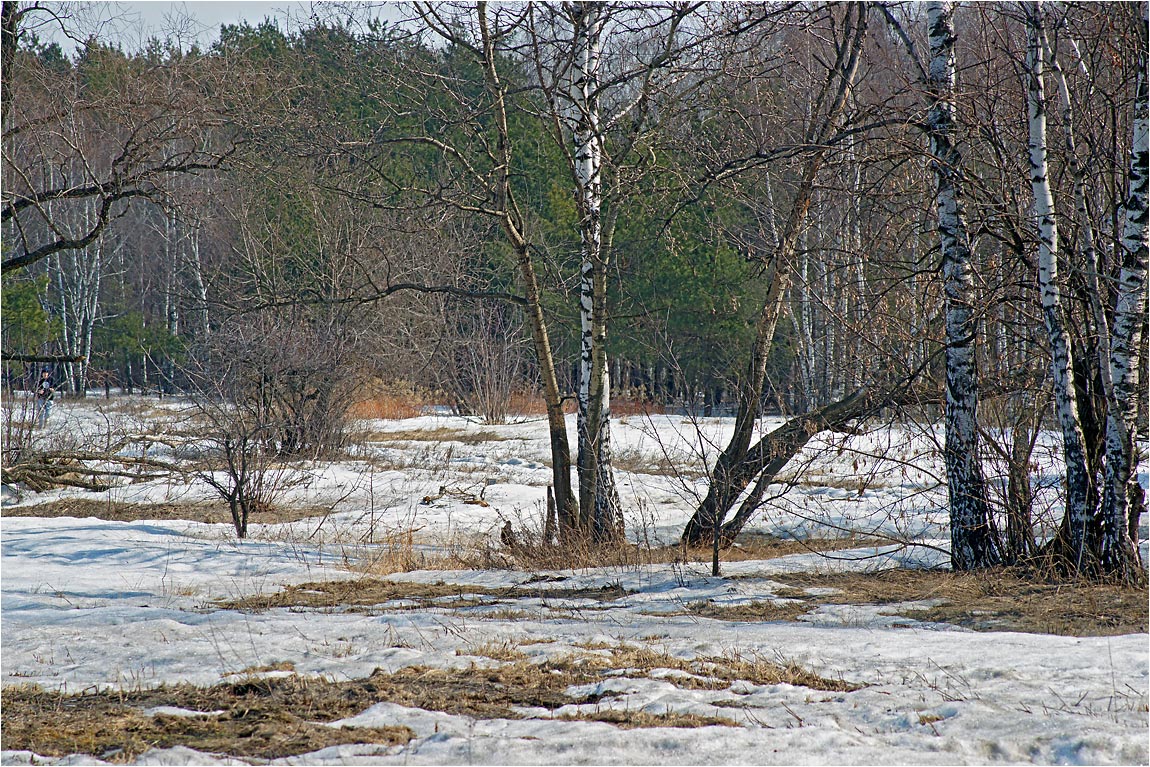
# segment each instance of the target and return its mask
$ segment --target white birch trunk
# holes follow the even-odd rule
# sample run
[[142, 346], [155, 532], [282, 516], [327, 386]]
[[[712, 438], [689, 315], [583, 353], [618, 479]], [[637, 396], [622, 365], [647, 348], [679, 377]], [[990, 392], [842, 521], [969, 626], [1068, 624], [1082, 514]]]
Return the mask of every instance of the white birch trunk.
[[[1099, 556], [1103, 572], [1131, 581], [1143, 578], [1137, 547], [1129, 531], [1145, 505], [1144, 493], [1137, 481], [1138, 455], [1133, 443], [1136, 425], [1138, 377], [1145, 364], [1141, 357], [1141, 329], [1146, 315], [1147, 299], [1148, 233], [1147, 229], [1148, 207], [1148, 111], [1146, 58], [1144, 52], [1139, 61], [1134, 114], [1129, 187], [1126, 200], [1117, 301], [1110, 340], [1110, 376], [1113, 389], [1113, 402], [1109, 409], [1106, 424], [1106, 471], [1099, 546]], [[1147, 6], [1143, 4], [1143, 27], [1147, 21]]]
[[599, 1], [580, 4], [574, 15], [574, 61], [571, 91], [573, 114], [574, 169], [580, 213], [581, 257], [580, 312], [581, 329], [578, 431], [578, 464], [580, 479], [580, 505], [584, 528], [600, 540], [616, 537], [621, 523], [620, 505], [611, 468], [610, 435], [609, 374], [606, 352], [606, 289], [607, 267], [603, 244], [602, 217], [602, 183], [603, 137], [599, 97], [602, 35], [605, 18], [605, 5]]
[[1086, 562], [1087, 530], [1094, 506], [1090, 475], [1087, 469], [1083, 434], [1077, 406], [1077, 396], [1073, 373], [1073, 355], [1063, 318], [1063, 311], [1058, 280], [1058, 230], [1053, 198], [1048, 176], [1044, 68], [1044, 34], [1041, 3], [1028, 3], [1026, 11], [1027, 32], [1028, 114], [1029, 127], [1028, 154], [1035, 215], [1039, 239], [1038, 278], [1042, 309], [1050, 346], [1055, 410], [1062, 433], [1066, 476], [1066, 509], [1074, 569], [1080, 569]]
[[197, 333], [201, 341], [206, 340], [209, 332], [208, 296], [203, 272], [200, 243], [200, 230], [198, 226], [192, 231], [190, 247], [188, 254], [188, 266], [197, 303], [195, 314], [198, 322]]
[[848, 384], [850, 389], [862, 385], [866, 375], [866, 367], [864, 363], [865, 351], [867, 347], [861, 330], [865, 326], [868, 312], [867, 299], [866, 264], [863, 246], [862, 221], [862, 165], [859, 160], [857, 146], [860, 139], [855, 135], [850, 144], [852, 166], [851, 180], [853, 195], [850, 205], [851, 223], [851, 261], [854, 292], [851, 298], [854, 302], [853, 310], [848, 304], [849, 317], [853, 322], [855, 330], [851, 333], [854, 339], [851, 364], [851, 376]]
[[1074, 132], [1074, 113], [1068, 81], [1056, 54], [1049, 45], [1048, 36], [1044, 34], [1040, 37], [1043, 47], [1043, 54], [1049, 63], [1057, 85], [1062, 105], [1062, 120], [1066, 153], [1066, 161], [1073, 180], [1075, 210], [1081, 232], [1081, 259], [1083, 274], [1088, 287], [1088, 292], [1097, 340], [1100, 373], [1107, 401], [1111, 402], [1113, 398], [1112, 384], [1110, 376], [1109, 324], [1107, 320], [1103, 293], [1099, 279], [1102, 266], [1095, 243], [1095, 238], [1086, 191], [1086, 175], [1077, 155], [1077, 144]]
[[[104, 238], [102, 237], [83, 250], [56, 254], [48, 264], [56, 290], [63, 336], [63, 349], [68, 356], [82, 358], [79, 362], [64, 363], [68, 392], [81, 397], [86, 394], [88, 363], [91, 353], [92, 334], [99, 309], [100, 285], [103, 272]], [[82, 218], [80, 226], [91, 228], [95, 212], [88, 206], [79, 214]]]
[[[169, 211], [165, 218], [165, 249], [168, 260], [166, 274], [167, 283], [164, 300], [165, 330], [170, 337], [178, 336], [180, 322], [178, 289], [183, 250], [179, 228], [174, 211]], [[175, 363], [170, 355], [166, 355], [163, 364], [163, 381], [160, 388], [161, 393], [171, 388], [175, 373]]]
[[980, 463], [977, 423], [978, 391], [975, 358], [977, 323], [972, 311], [972, 285], [969, 242], [962, 202], [963, 184], [962, 157], [953, 142], [954, 111], [953, 98], [956, 82], [952, 2], [929, 2], [927, 6], [930, 58], [927, 84], [931, 102], [927, 120], [936, 185], [936, 200], [946, 300], [946, 349], [947, 397], [944, 458], [946, 466], [950, 506], [952, 568], [959, 571], [995, 565], [1001, 560], [997, 537], [991, 526], [986, 488]]
[[807, 240], [808, 234], [805, 229], [800, 235], [800, 246], [802, 250], [801, 265], [800, 301], [801, 327], [800, 331], [802, 366], [807, 409], [812, 408], [817, 396], [815, 379], [816, 359], [816, 351], [813, 336], [813, 311], [810, 280], [810, 257]]

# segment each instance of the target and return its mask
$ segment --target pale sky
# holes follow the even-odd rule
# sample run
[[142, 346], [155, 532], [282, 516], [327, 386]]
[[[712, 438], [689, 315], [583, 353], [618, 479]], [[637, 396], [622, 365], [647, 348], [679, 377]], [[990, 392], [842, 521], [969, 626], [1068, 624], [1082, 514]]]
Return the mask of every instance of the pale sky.
[[[89, 0], [85, 2], [60, 2], [44, 3], [67, 12], [76, 39], [82, 39], [95, 32], [101, 40], [120, 44], [127, 52], [136, 49], [152, 36], [163, 38], [172, 33], [189, 46], [193, 41], [204, 47], [216, 40], [221, 24], [234, 24], [245, 20], [254, 26], [266, 18], [274, 19], [285, 32], [296, 28], [296, 20], [338, 11], [347, 6], [367, 7], [366, 3], [345, 3], [299, 0], [195, 0], [180, 2], [165, 0], [149, 0], [141, 2], [108, 2], [101, 0]], [[69, 56], [74, 51], [77, 41], [66, 38], [55, 24], [37, 30], [41, 38], [58, 41]], [[375, 14], [396, 19], [402, 13], [396, 4], [374, 2]]]

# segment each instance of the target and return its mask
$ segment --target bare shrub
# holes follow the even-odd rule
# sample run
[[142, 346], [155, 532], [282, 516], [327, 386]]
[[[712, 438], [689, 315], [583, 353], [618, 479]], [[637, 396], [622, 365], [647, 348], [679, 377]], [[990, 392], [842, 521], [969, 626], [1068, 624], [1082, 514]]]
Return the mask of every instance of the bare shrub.
[[351, 364], [354, 343], [349, 331], [337, 322], [314, 317], [301, 308], [293, 308], [279, 314], [267, 313], [232, 318], [227, 325], [213, 334], [211, 346], [201, 352], [200, 359], [189, 372], [194, 399], [200, 404], [215, 399], [230, 402], [250, 425], [240, 430], [261, 441], [263, 450], [278, 456], [317, 456], [338, 449], [345, 444], [348, 412], [356, 385], [357, 369]]
[[12, 466], [21, 460], [32, 443], [35, 420], [34, 399], [22, 391], [18, 397], [15, 392], [5, 391], [1, 424], [3, 441], [0, 454], [4, 468]]
[[238, 537], [246, 538], [251, 515], [273, 509], [286, 491], [299, 477], [299, 470], [289, 462], [305, 456], [315, 457], [343, 446], [345, 426], [353, 376], [342, 368], [347, 347], [334, 339], [336, 328], [311, 321], [303, 313], [294, 309], [282, 315], [263, 314], [248, 318], [236, 318], [214, 334], [212, 343], [187, 371], [196, 423], [193, 433], [207, 451], [195, 471], [228, 505]]
[[294, 473], [289, 466], [279, 462], [273, 452], [268, 450], [261, 425], [246, 421], [240, 413], [234, 419], [213, 419], [204, 440], [212, 446], [211, 459], [195, 472], [198, 477], [212, 487], [227, 504], [238, 538], [247, 538], [249, 520], [253, 514], [272, 510], [290, 485]]
[[[531, 516], [518, 509], [509, 517], [502, 517], [496, 534], [474, 540], [452, 542], [451, 557], [463, 568], [485, 569], [542, 570], [561, 570], [594, 567], [632, 568], [655, 563], [668, 561], [669, 551], [658, 540], [654, 530], [654, 520], [649, 510], [641, 503], [630, 528], [618, 540], [604, 541], [575, 536], [559, 542], [554, 516], [545, 509], [537, 509]], [[669, 555], [677, 560], [680, 554], [677, 550]]]
[[472, 302], [465, 306], [456, 321], [456, 345], [452, 364], [445, 377], [445, 387], [452, 392], [464, 413], [481, 415], [488, 424], [504, 424], [511, 411], [512, 396], [521, 387], [526, 368], [526, 341], [523, 335], [523, 324], [513, 308], [481, 302]]

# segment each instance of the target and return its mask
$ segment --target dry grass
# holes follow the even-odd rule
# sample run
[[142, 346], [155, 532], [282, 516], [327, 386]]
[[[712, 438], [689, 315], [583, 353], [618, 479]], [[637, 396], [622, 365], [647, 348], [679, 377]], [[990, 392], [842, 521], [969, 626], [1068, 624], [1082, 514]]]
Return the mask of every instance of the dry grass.
[[234, 676], [250, 676], [272, 672], [294, 672], [295, 666], [293, 662], [289, 661], [281, 661], [279, 662], [248, 667], [236, 672], [228, 672], [222, 675], [225, 677]]
[[[530, 572], [544, 570], [561, 570], [596, 567], [632, 568], [647, 565], [689, 562], [710, 563], [712, 555], [710, 546], [698, 547], [637, 545], [627, 542], [612, 544], [577, 542], [562, 546], [544, 543], [538, 531], [522, 527], [515, 531], [515, 545], [497, 547], [487, 540], [453, 550], [451, 558], [461, 569], [510, 569]], [[825, 552], [880, 545], [885, 542], [863, 536], [839, 538], [794, 540], [758, 534], [741, 534], [734, 544], [720, 553], [722, 562], [766, 560], [793, 554]]]
[[[767, 602], [726, 607], [713, 605], [695, 608], [692, 612], [726, 620], [750, 621], [783, 620], [788, 611], [797, 616], [823, 604], [895, 604], [938, 599], [941, 603], [931, 608], [899, 610], [899, 614], [917, 620], [950, 623], [981, 631], [1012, 631], [1073, 636], [1103, 636], [1148, 632], [1148, 590], [1086, 583], [1043, 583], [1005, 569], [978, 573], [893, 569], [870, 573], [795, 573], [774, 577], [792, 586], [776, 595], [800, 601], [786, 608]], [[806, 589], [835, 589], [831, 594], [809, 594]]]
[[807, 602], [783, 602], [759, 601], [736, 605], [719, 605], [703, 601], [691, 603], [686, 606], [688, 613], [699, 616], [729, 621], [750, 622], [794, 621], [811, 610], [813, 605]]
[[429, 394], [416, 391], [410, 388], [396, 388], [378, 384], [366, 389], [351, 406], [348, 412], [352, 418], [394, 420], [418, 417], [423, 414], [425, 410], [432, 402]]
[[455, 568], [456, 563], [449, 555], [434, 547], [417, 546], [415, 537], [416, 529], [409, 528], [382, 533], [374, 530], [367, 541], [361, 541], [362, 545], [355, 547], [355, 551], [346, 557], [347, 568], [369, 575], [382, 576], [419, 570], [442, 570]]
[[[364, 693], [347, 687], [348, 696], [326, 681], [289, 678], [235, 682], [204, 689], [184, 685], [134, 693], [106, 691], [69, 695], [27, 687], [5, 687], [2, 694], [3, 748], [32, 751], [43, 756], [90, 755], [115, 762], [128, 762], [149, 749], [183, 746], [202, 751], [263, 759], [282, 758], [348, 743], [404, 744], [415, 735], [406, 727], [360, 728], [334, 728], [321, 724], [358, 713], [370, 705]], [[200, 716], [146, 715], [145, 709], [167, 705], [206, 713]]]
[[[281, 591], [272, 594], [251, 596], [218, 603], [219, 608], [244, 611], [260, 611], [275, 608], [339, 609], [356, 612], [398, 600], [409, 600], [410, 606], [392, 608], [397, 610], [426, 608], [430, 606], [449, 607], [473, 606], [482, 603], [479, 598], [494, 593], [489, 589], [437, 582], [433, 584], [399, 582], [369, 578], [304, 583], [286, 587]], [[444, 602], [447, 597], [455, 598]]]
[[546, 416], [546, 404], [539, 392], [514, 391], [510, 396], [508, 403], [507, 412], [514, 416]]
[[[226, 503], [222, 501], [149, 503], [130, 503], [107, 500], [98, 500], [79, 498], [65, 498], [58, 500], [16, 507], [4, 507], [0, 513], [4, 516], [57, 518], [55, 517], [94, 518], [112, 521], [174, 520], [231, 524], [232, 520]], [[251, 524], [277, 524], [324, 516], [330, 512], [330, 508], [319, 506], [293, 507], [276, 505], [267, 507], [252, 516]]]
[[673, 728], [695, 728], [713, 726], [740, 727], [739, 723], [728, 718], [671, 712], [655, 714], [639, 710], [634, 711], [623, 709], [606, 709], [598, 711], [573, 715], [566, 715], [560, 718], [569, 721], [596, 721], [612, 724], [624, 730], [631, 729], [660, 727]]
[[[805, 539], [783, 538], [764, 533], [744, 532], [737, 537], [733, 545], [721, 552], [721, 559], [728, 562], [741, 561], [767, 560], [794, 554], [821, 553], [864, 547], [886, 545], [888, 541], [861, 535], [831, 538], [809, 538]], [[711, 551], [710, 547], [688, 549], [689, 554], [694, 561], [711, 562]]]
[[680, 674], [660, 676], [663, 680], [686, 689], [724, 690], [737, 681], [744, 681], [754, 685], [769, 685], [786, 684], [824, 691], [848, 692], [860, 689], [861, 685], [822, 677], [793, 663], [779, 664], [755, 655], [746, 656], [736, 651], [727, 656], [703, 656], [687, 659], [643, 647], [621, 645], [611, 649], [609, 655], [591, 655], [591, 664], [600, 664], [603, 669], [628, 668], [628, 674], [634, 676], [637, 671], [649, 676], [656, 671], [672, 670]]
[[[4, 687], [2, 701], [3, 748], [55, 757], [84, 754], [115, 762], [131, 761], [150, 748], [190, 747], [197, 750], [263, 760], [284, 758], [335, 745], [357, 743], [390, 746], [405, 744], [415, 735], [405, 727], [328, 727], [327, 723], [358, 714], [379, 701], [477, 718], [521, 719], [524, 707], [553, 711], [569, 705], [596, 705], [596, 710], [567, 715], [562, 718], [606, 722], [623, 728], [737, 726], [731, 719], [672, 712], [660, 714], [599, 705], [623, 693], [595, 693], [577, 698], [568, 692], [574, 687], [618, 676], [660, 679], [685, 689], [727, 690], [737, 680], [756, 685], [788, 684], [841, 692], [859, 689], [853, 683], [823, 678], [795, 665], [781, 665], [753, 656], [683, 658], [636, 645], [597, 645], [591, 650], [531, 663], [516, 644], [506, 641], [469, 647], [465, 653], [499, 660], [496, 666], [448, 669], [409, 667], [390, 674], [377, 670], [369, 678], [343, 681], [295, 676], [259, 677], [267, 671], [293, 672], [293, 664], [284, 662], [245, 669], [246, 677], [202, 689], [187, 684], [132, 691], [103, 690], [70, 695], [29, 686]], [[294, 597], [331, 593], [338, 584], [306, 584], [291, 591]], [[369, 590], [358, 584], [359, 600], [395, 593], [386, 590], [400, 585], [375, 582]], [[451, 595], [458, 589], [440, 584], [422, 587], [424, 596]], [[179, 715], [147, 711], [159, 707], [175, 707], [199, 714]], [[526, 588], [525, 595], [550, 595], [562, 590]]]
[[528, 659], [527, 654], [519, 650], [517, 646], [508, 640], [502, 641], [490, 641], [456, 651], [456, 656], [473, 656], [484, 657], [499, 661], [508, 662], [524, 661]]
[[615, 470], [638, 474], [672, 477], [694, 480], [706, 477], [710, 474], [707, 466], [697, 459], [687, 459], [675, 460], [665, 455], [654, 455], [642, 450], [631, 448], [614, 450], [612, 457], [612, 466]]
[[[639, 648], [618, 647], [605, 654], [569, 656], [533, 664], [502, 647], [499, 652], [510, 660], [491, 668], [439, 669], [413, 666], [390, 674], [378, 670], [366, 679], [343, 681], [299, 677], [251, 678], [204, 688], [180, 685], [133, 692], [101, 691], [70, 695], [29, 686], [7, 687], [2, 691], [3, 747], [57, 757], [80, 753], [118, 762], [130, 761], [151, 748], [187, 747], [209, 752], [259, 759], [285, 758], [334, 745], [351, 743], [404, 744], [415, 735], [405, 727], [329, 727], [322, 724], [357, 714], [379, 701], [476, 718], [522, 718], [521, 708], [540, 708], [552, 711], [571, 704], [596, 704], [617, 694], [571, 697], [568, 688], [600, 680], [606, 670], [622, 668], [630, 675], [644, 675], [669, 668], [683, 672], [672, 682], [696, 688], [723, 689], [739, 678], [755, 684], [808, 684], [824, 690], [856, 690], [856, 686], [821, 678], [798, 669], [736, 658], [705, 658], [685, 660]], [[610, 707], [566, 718], [601, 721], [621, 727], [694, 727], [736, 724], [730, 720], [669, 712], [664, 715]], [[191, 716], [144, 713], [162, 705], [204, 713]]]
[[495, 589], [438, 582], [433, 584], [400, 582], [369, 578], [304, 583], [286, 587], [280, 592], [218, 603], [221, 609], [256, 611], [274, 608], [300, 608], [336, 610], [355, 612], [377, 612], [379, 607], [388, 602], [403, 600], [404, 604], [388, 608], [395, 611], [432, 608], [460, 609], [482, 605], [493, 605], [525, 599], [556, 600], [594, 600], [607, 603], [625, 596], [628, 592], [617, 584], [598, 588], [546, 588], [531, 586], [502, 589]]
[[666, 413], [663, 404], [648, 401], [638, 397], [612, 394], [611, 403], [611, 413], [613, 417], [617, 417], [659, 415]]
[[630, 543], [600, 544], [589, 542], [575, 542], [565, 545], [544, 543], [539, 532], [522, 529], [515, 531], [515, 543], [511, 546], [496, 546], [489, 539], [468, 547], [458, 547], [451, 554], [461, 569], [513, 570], [532, 572], [543, 570], [565, 570], [595, 567], [632, 568], [644, 565], [676, 561], [677, 548], [665, 549], [661, 547], [638, 546]]

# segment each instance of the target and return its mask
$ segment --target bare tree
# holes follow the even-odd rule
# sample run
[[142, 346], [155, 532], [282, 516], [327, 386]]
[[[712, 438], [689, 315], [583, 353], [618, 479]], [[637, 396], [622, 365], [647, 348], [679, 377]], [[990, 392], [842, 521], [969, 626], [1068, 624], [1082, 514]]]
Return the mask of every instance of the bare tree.
[[[815, 432], [808, 432], [803, 440], [786, 439], [787, 449], [774, 451], [770, 434], [752, 448], [755, 426], [761, 413], [768, 360], [792, 276], [794, 256], [812, 200], [816, 180], [830, 146], [841, 127], [841, 119], [858, 70], [867, 28], [868, 6], [862, 2], [845, 10], [845, 32], [834, 47], [834, 57], [816, 97], [800, 144], [810, 149], [800, 168], [800, 177], [782, 228], [770, 251], [755, 255], [762, 260], [767, 293], [755, 320], [755, 333], [747, 371], [738, 388], [739, 409], [731, 439], [715, 461], [708, 492], [684, 530], [682, 540], [693, 545], [712, 538], [727, 513], [747, 487], [775, 458], [791, 458]], [[759, 152], [741, 161], [732, 159], [712, 175], [711, 182], [747, 172], [764, 164], [772, 154]], [[869, 399], [855, 392], [838, 407], [830, 408], [836, 415], [847, 414], [846, 419], [857, 417], [866, 409], [857, 410], [852, 405]], [[738, 523], [725, 529], [723, 539], [730, 541], [749, 515], [745, 513], [736, 516]], [[825, 420], [823, 415], [812, 418], [812, 424]], [[770, 476], [765, 475], [763, 488], [770, 482]], [[744, 509], [754, 509], [757, 499]]]
[[[173, 55], [163, 66], [149, 67], [93, 40], [82, 51], [78, 63], [65, 69], [48, 66], [29, 51], [19, 49], [21, 30], [37, 14], [52, 13], [44, 6], [3, 3], [5, 75], [3, 130], [3, 190], [0, 194], [0, 221], [11, 246], [0, 267], [5, 274], [55, 254], [91, 247], [132, 198], [164, 203], [166, 185], [173, 177], [216, 170], [233, 154], [241, 134], [228, 128], [228, 110], [236, 102], [230, 95], [243, 86], [219, 57]], [[87, 211], [82, 215], [68, 215], [76, 209]], [[101, 69], [101, 77], [84, 77]]]

